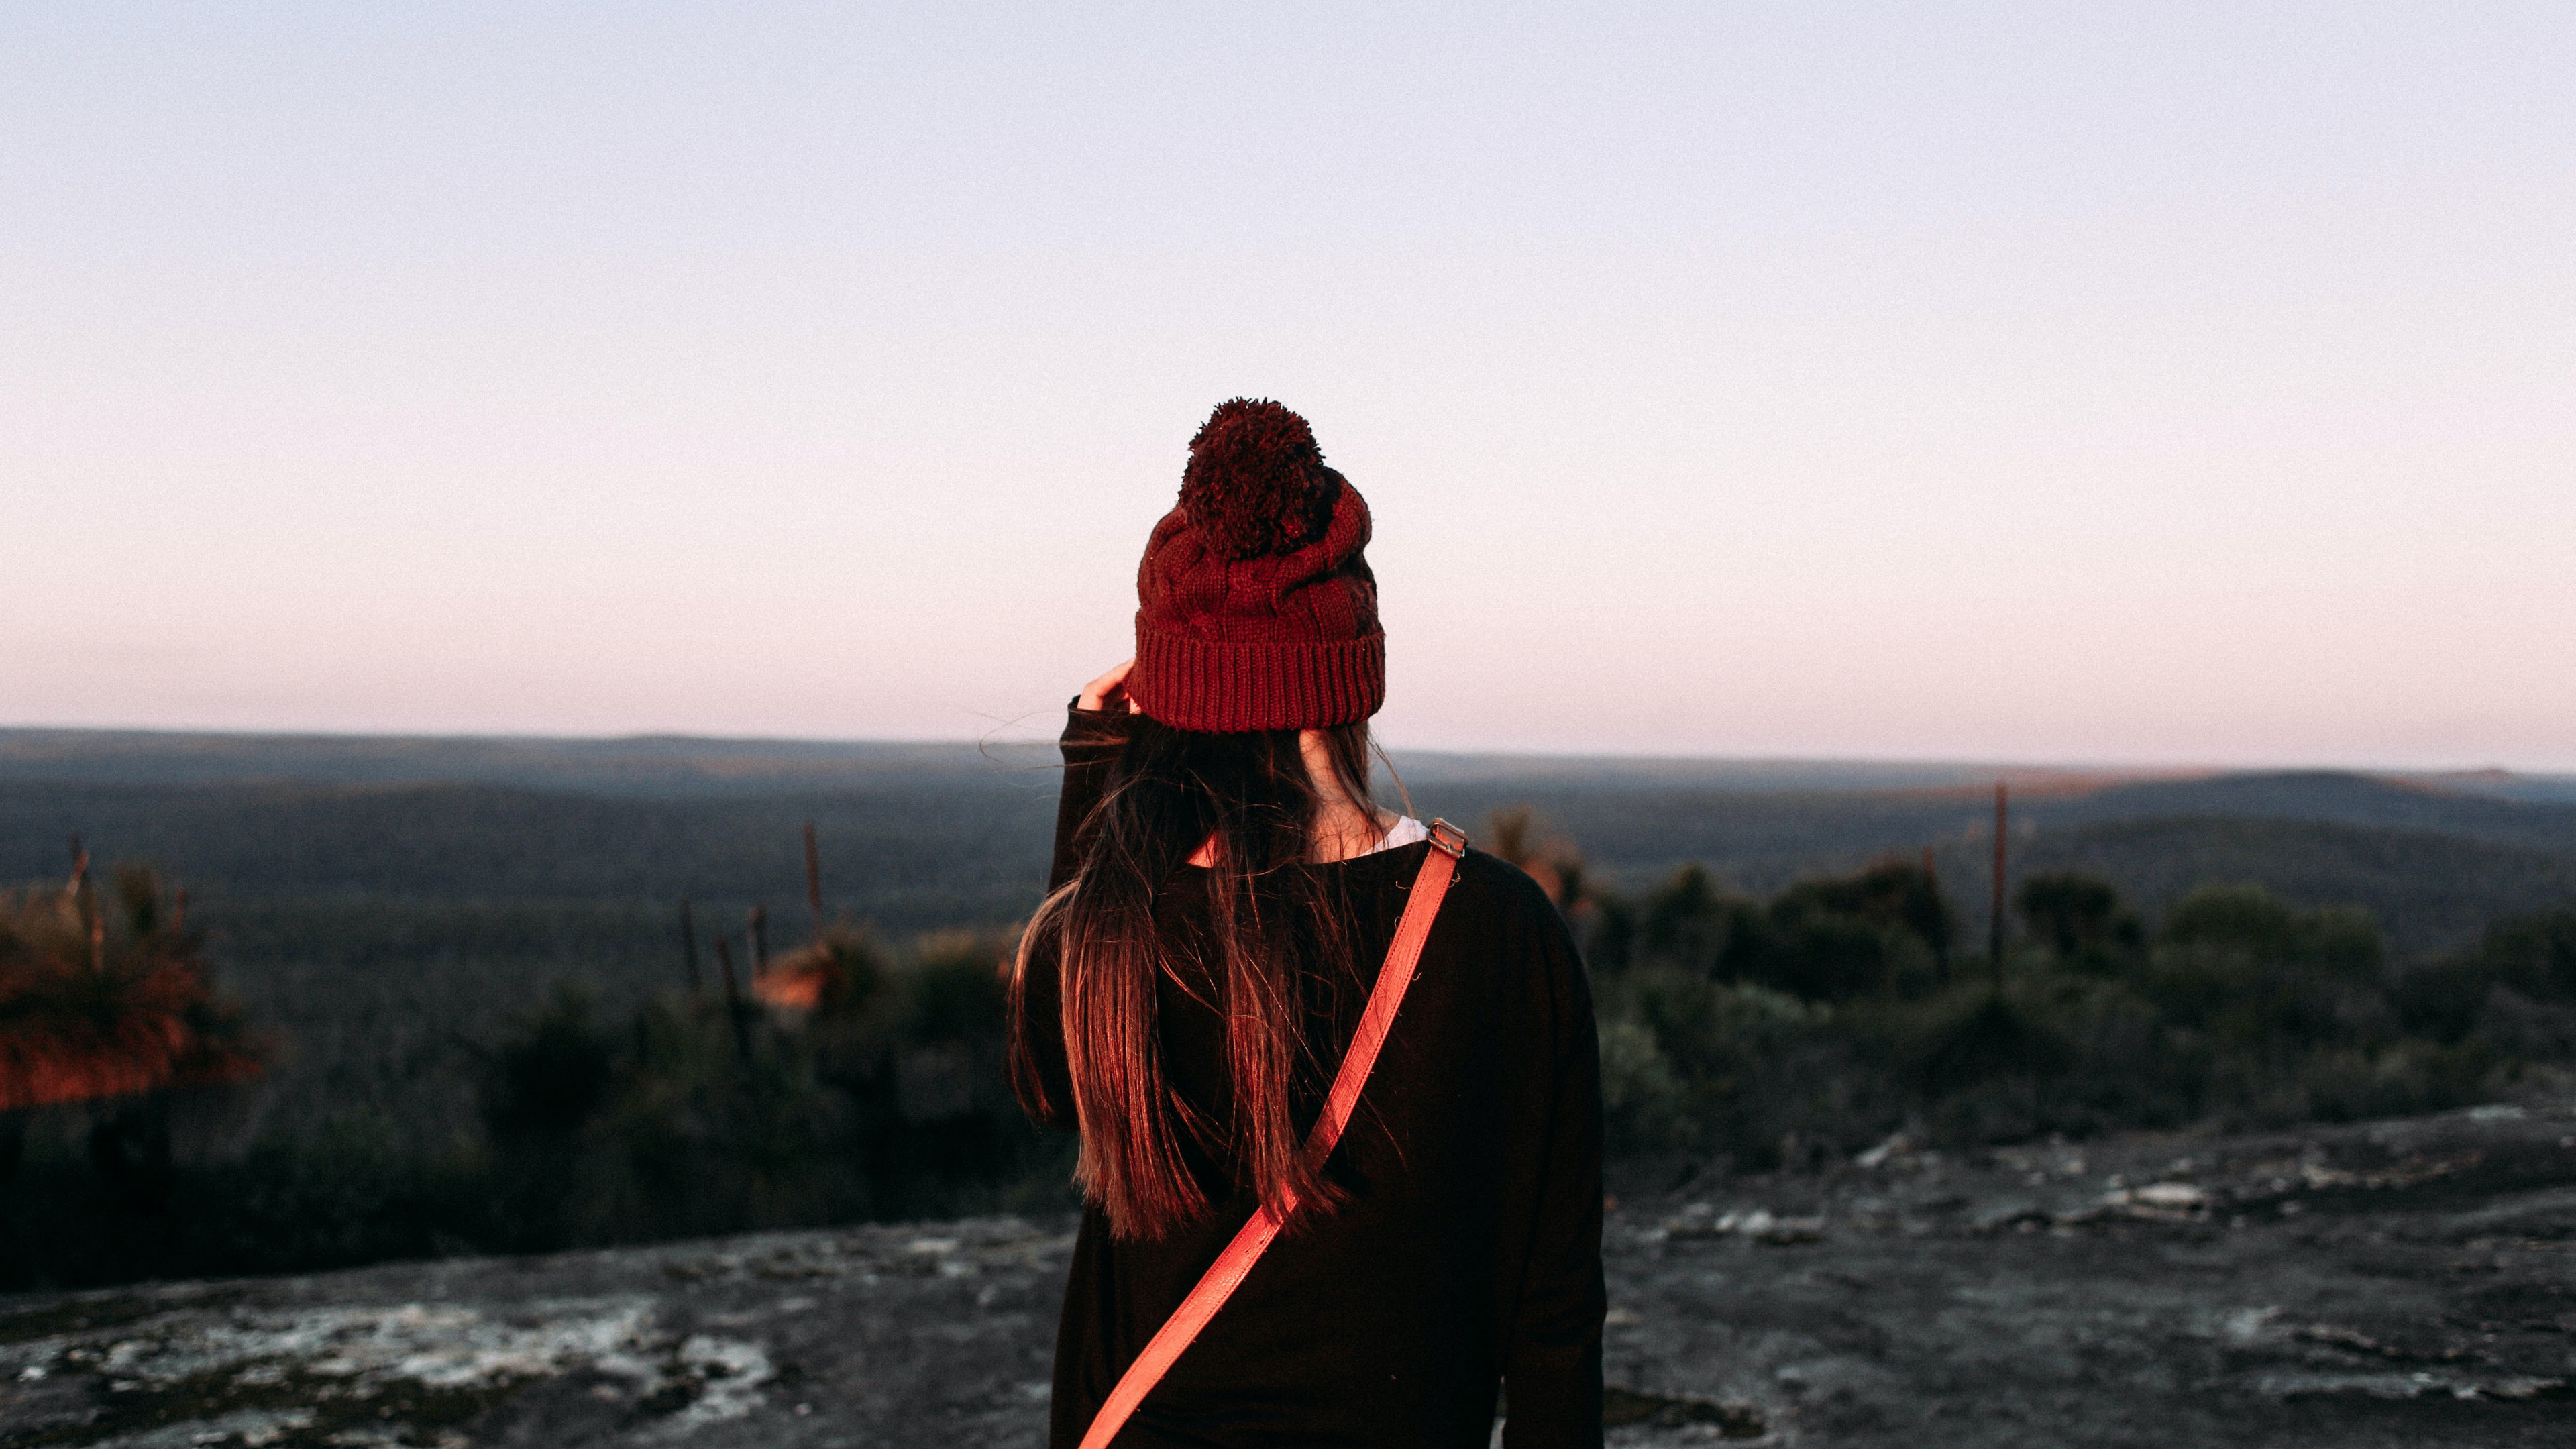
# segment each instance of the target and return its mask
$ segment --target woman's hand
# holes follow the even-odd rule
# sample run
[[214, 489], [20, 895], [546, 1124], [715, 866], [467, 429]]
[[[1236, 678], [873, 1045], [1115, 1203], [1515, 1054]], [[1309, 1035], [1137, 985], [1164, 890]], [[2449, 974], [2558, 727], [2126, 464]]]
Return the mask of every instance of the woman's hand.
[[1076, 707], [1088, 711], [1110, 710], [1121, 713], [1132, 712], [1134, 704], [1125, 691], [1125, 682], [1136, 661], [1132, 656], [1083, 686]]

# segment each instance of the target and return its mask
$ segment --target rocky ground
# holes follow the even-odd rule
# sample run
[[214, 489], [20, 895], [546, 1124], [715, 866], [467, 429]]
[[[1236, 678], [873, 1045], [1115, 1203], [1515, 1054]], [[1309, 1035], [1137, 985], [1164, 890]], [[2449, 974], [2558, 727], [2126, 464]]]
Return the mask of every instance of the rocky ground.
[[[1958, 1156], [1911, 1150], [1901, 1139], [1830, 1171], [1704, 1181], [1616, 1205], [1608, 1225], [1610, 1419], [1613, 1444], [2501, 1446], [2576, 1444], [2576, 1103], [2533, 1103], [2425, 1118], [2248, 1137], [2140, 1137]], [[0, 1449], [42, 1445], [934, 1445], [949, 1449], [1042, 1444], [1049, 1344], [1070, 1223], [987, 1219], [741, 1238], [534, 1259], [403, 1264], [308, 1278], [180, 1285], [0, 1303]]]

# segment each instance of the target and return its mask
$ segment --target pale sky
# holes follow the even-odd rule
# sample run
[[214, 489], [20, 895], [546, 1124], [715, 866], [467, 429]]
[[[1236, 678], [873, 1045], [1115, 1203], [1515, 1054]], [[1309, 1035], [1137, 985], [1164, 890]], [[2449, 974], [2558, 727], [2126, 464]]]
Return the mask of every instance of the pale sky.
[[1391, 672], [1382, 735], [1409, 747], [2092, 762], [2576, 767], [2576, 5], [1423, 6], [51, 5], [0, 2], [0, 723], [371, 731], [955, 737], [1052, 731], [1063, 698], [1129, 649], [1135, 561], [1209, 406], [1241, 393], [1295, 406], [1374, 509]]

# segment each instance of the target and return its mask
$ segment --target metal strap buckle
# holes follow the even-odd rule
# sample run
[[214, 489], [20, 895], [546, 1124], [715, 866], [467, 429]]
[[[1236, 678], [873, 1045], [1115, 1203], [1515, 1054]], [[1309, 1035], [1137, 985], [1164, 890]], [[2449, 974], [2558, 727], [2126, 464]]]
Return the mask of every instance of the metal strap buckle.
[[1443, 819], [1435, 819], [1429, 825], [1430, 840], [1434, 847], [1456, 859], [1463, 859], [1470, 839], [1462, 830]]

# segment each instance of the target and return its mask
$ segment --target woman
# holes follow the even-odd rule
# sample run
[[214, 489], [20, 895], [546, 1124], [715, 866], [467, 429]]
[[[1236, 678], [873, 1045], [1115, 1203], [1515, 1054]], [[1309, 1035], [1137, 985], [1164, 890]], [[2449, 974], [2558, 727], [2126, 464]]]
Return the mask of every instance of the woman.
[[[1070, 712], [1051, 893], [1026, 935], [1012, 989], [1014, 1087], [1039, 1121], [1082, 1134], [1076, 1180], [1086, 1202], [1055, 1351], [1053, 1446], [1487, 1446], [1501, 1393], [1513, 1448], [1600, 1443], [1600, 1115], [1596, 1040], [1585, 980], [1564, 923], [1545, 893], [1516, 868], [1376, 806], [1369, 789], [1367, 721], [1384, 697], [1383, 649], [1362, 499], [1323, 459], [1304, 420], [1276, 403], [1235, 400], [1218, 407], [1193, 441], [1178, 504], [1153, 530], [1139, 575], [1136, 657], [1086, 686]], [[1412, 901], [1411, 950], [1389, 953]]]

